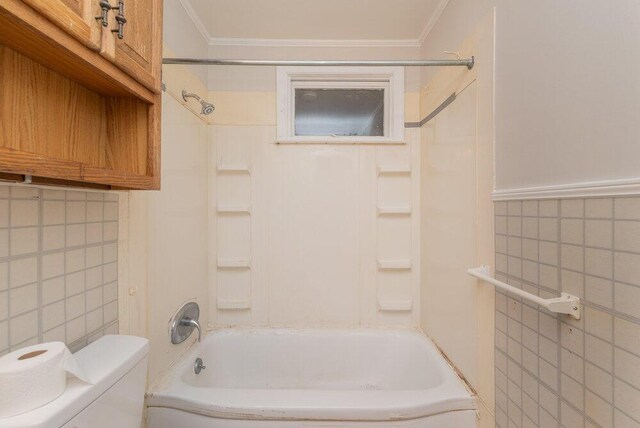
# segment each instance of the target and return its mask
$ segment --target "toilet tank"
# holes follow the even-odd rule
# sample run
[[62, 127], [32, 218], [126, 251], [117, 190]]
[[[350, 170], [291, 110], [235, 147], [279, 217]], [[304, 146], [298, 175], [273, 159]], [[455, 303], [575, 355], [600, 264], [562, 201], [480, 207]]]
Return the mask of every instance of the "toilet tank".
[[0, 428], [114, 428], [139, 428], [142, 422], [146, 384], [147, 360], [149, 345], [147, 339], [133, 336], [109, 335], [101, 338], [74, 354], [76, 361], [92, 384], [91, 386], [75, 378], [69, 378], [65, 392], [52, 402], [26, 413], [8, 418], [0, 419]]

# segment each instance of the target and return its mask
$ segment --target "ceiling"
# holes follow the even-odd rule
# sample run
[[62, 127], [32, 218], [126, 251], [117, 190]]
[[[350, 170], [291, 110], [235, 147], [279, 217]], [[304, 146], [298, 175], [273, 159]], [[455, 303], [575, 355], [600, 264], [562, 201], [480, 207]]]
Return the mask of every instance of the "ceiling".
[[180, 0], [196, 25], [211, 44], [288, 44], [326, 44], [337, 43], [374, 44], [405, 46], [416, 46], [422, 42], [449, 0]]

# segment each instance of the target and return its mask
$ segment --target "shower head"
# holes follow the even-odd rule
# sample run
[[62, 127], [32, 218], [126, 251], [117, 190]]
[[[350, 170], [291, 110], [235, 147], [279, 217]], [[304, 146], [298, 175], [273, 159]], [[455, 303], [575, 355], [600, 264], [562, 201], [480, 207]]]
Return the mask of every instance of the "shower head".
[[183, 100], [186, 102], [189, 98], [193, 98], [200, 102], [201, 106], [201, 114], [206, 115], [212, 114], [215, 109], [214, 105], [203, 100], [197, 95], [192, 93], [189, 93], [185, 90], [183, 90], [182, 93]]
[[202, 109], [201, 112], [204, 115], [208, 115], [212, 113], [215, 109], [214, 105], [205, 101], [201, 100]]

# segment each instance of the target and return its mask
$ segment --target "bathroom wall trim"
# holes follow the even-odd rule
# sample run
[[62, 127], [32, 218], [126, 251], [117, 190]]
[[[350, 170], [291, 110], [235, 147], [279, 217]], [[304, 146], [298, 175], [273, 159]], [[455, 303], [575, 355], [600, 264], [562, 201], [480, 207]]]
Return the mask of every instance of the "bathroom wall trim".
[[207, 44], [210, 44], [211, 37], [206, 27], [195, 11], [191, 4], [190, 0], [179, 0], [180, 3], [198, 31], [202, 36], [204, 40]]
[[220, 38], [212, 37], [204, 24], [193, 7], [190, 0], [179, 0], [185, 11], [194, 24], [197, 29], [209, 46], [262, 47], [338, 47], [385, 48], [394, 47], [399, 48], [404, 47], [415, 48], [419, 48], [428, 34], [430, 32], [449, 0], [443, 0], [423, 29], [419, 38], [415, 39], [383, 39], [379, 40], [369, 39], [344, 40], [330, 39], [267, 39], [245, 38]]
[[346, 39], [260, 39], [238, 38], [216, 38], [212, 37], [208, 41], [209, 46], [246, 47], [326, 47], [347, 48], [345, 47], [365, 48], [416, 48], [420, 47], [420, 43], [418, 39], [354, 39], [350, 40]]
[[422, 47], [425, 41], [435, 26], [448, 4], [450, 0], [441, 0], [430, 18], [424, 27], [417, 41], [418, 47]]
[[304, 47], [381, 48], [420, 48], [436, 24], [450, 0], [440, 0], [434, 11], [417, 38], [413, 39], [356, 39], [352, 40], [336, 39], [268, 39], [246, 38], [228, 38], [212, 37], [208, 30], [193, 7], [190, 0], [178, 0], [198, 31], [209, 46], [238, 46], [261, 47]]
[[492, 201], [524, 200], [531, 199], [581, 198], [592, 197], [604, 197], [634, 195], [640, 195], [640, 177], [617, 180], [608, 180], [588, 182], [523, 188], [496, 190], [492, 193]]

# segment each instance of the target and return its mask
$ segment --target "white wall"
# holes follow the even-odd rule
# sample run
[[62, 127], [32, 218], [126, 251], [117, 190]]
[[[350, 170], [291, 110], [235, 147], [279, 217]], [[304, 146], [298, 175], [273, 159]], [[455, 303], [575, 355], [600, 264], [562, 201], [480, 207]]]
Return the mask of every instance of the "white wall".
[[163, 369], [177, 357], [195, 338], [195, 334], [181, 345], [171, 345], [168, 336], [168, 323], [170, 318], [184, 302], [194, 300], [200, 305], [202, 324], [207, 318], [208, 236], [207, 193], [208, 167], [207, 163], [208, 151], [206, 124], [183, 107], [169, 95], [164, 95], [163, 110], [164, 115], [163, 130], [162, 191], [150, 195], [148, 208], [149, 218], [148, 228], [149, 288], [149, 332], [155, 359], [150, 359], [150, 372]]
[[478, 374], [477, 359], [477, 335], [469, 333], [475, 330], [477, 305], [475, 283], [466, 273], [467, 268], [475, 265], [477, 257], [476, 239], [477, 227], [475, 220], [476, 198], [476, 144], [477, 136], [476, 121], [477, 89], [474, 81], [458, 95], [455, 101], [422, 128], [422, 142], [424, 146], [421, 165], [422, 185], [424, 194], [422, 215], [424, 220], [423, 225], [422, 254], [424, 262], [422, 280], [424, 285], [422, 317], [425, 329], [445, 351], [473, 384], [477, 383]]
[[[187, 14], [180, 0], [171, 0], [163, 2], [163, 42], [165, 51], [165, 56], [188, 57], [206, 57], [208, 52], [208, 42], [197, 29], [191, 19]], [[190, 72], [196, 75], [203, 84], [206, 84], [207, 78], [207, 68], [204, 66], [194, 66], [190, 68]]]
[[[334, 47], [330, 48], [316, 47], [266, 47], [236, 46], [232, 47], [218, 46], [210, 46], [209, 55], [215, 58], [242, 59], [277, 59], [338, 60], [413, 59], [419, 58], [419, 48], [394, 48]], [[276, 67], [221, 66], [209, 67], [208, 84], [210, 91], [235, 91], [274, 92], [276, 88]], [[418, 67], [406, 67], [405, 72], [405, 91], [410, 92], [417, 91], [420, 81], [420, 73]]]
[[[259, 66], [211, 66], [208, 70], [209, 99], [218, 106], [216, 113], [211, 119], [211, 123], [228, 125], [239, 124], [275, 124], [276, 90], [276, 67]], [[418, 48], [366, 48], [362, 47], [344, 48], [298, 47], [266, 47], [238, 46], [234, 47], [210, 46], [209, 56], [213, 58], [266, 59], [360, 59], [364, 60], [385, 59], [418, 59]], [[420, 69], [416, 67], [405, 67], [405, 118], [407, 122], [415, 122], [420, 120], [418, 113], [418, 90], [420, 82]]]
[[[418, 170], [419, 130], [406, 131], [406, 145], [335, 145], [275, 144], [275, 126], [227, 126], [213, 125], [212, 132], [214, 151], [210, 165], [216, 176], [210, 194], [215, 197], [218, 212], [212, 214], [211, 234], [215, 233], [210, 294], [211, 327], [230, 325], [333, 326], [382, 325], [417, 326], [419, 319], [419, 244], [415, 237], [419, 235]], [[412, 213], [397, 215], [378, 214], [377, 207], [409, 207]], [[377, 260], [406, 262], [406, 267], [395, 270], [379, 269]], [[378, 175], [378, 167], [399, 167], [412, 172], [392, 175]], [[224, 172], [226, 166], [249, 167], [251, 172]], [[241, 212], [229, 213], [221, 212], [233, 207]], [[397, 310], [387, 310], [389, 305], [401, 305]], [[244, 266], [229, 267], [230, 263]]]
[[152, 382], [178, 358], [194, 342], [196, 334], [180, 345], [170, 344], [168, 329], [171, 317], [183, 303], [193, 300], [199, 304], [201, 311], [200, 319], [204, 327], [208, 318], [207, 284], [208, 280], [208, 159], [207, 124], [200, 119], [174, 99], [171, 94], [164, 92], [162, 103], [163, 112], [162, 135], [162, 190], [155, 192], [129, 192], [128, 235], [129, 245], [126, 257], [128, 261], [128, 271], [119, 274], [128, 276], [128, 289], [122, 290], [120, 295], [129, 308], [126, 321], [121, 319], [121, 324], [127, 324], [123, 331], [145, 336], [150, 339], [149, 370], [148, 381]]
[[421, 326], [451, 360], [477, 392], [481, 427], [493, 427], [494, 392], [493, 359], [494, 291], [492, 287], [478, 282], [467, 275], [466, 270], [474, 266], [493, 263], [493, 205], [491, 201], [493, 178], [493, 14], [488, 14], [479, 25], [469, 31], [466, 39], [454, 48], [465, 56], [474, 55], [478, 62], [472, 70], [456, 68], [440, 68], [430, 81], [421, 103], [424, 109], [430, 111], [453, 93], [457, 94], [455, 100], [421, 128], [421, 241], [422, 249]]
[[[620, 179], [637, 179], [640, 175], [640, 145], [636, 142], [640, 131], [640, 123], [637, 119], [640, 108], [640, 56], [633, 54], [640, 51], [640, 3], [635, 0], [622, 0], [608, 3], [592, 0], [577, 2], [546, 0], [529, 2], [505, 0], [451, 0], [423, 45], [421, 57], [442, 57], [442, 51], [455, 49], [463, 39], [494, 6], [496, 11], [495, 95], [496, 131], [496, 190]], [[434, 70], [423, 70], [423, 83], [427, 83]]]

